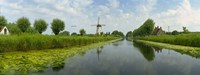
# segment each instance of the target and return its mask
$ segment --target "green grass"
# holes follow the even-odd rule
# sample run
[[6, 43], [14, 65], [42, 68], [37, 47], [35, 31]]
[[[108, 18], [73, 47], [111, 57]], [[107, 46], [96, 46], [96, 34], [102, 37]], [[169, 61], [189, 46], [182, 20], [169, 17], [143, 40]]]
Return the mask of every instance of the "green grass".
[[158, 42], [167, 43], [177, 45], [191, 46], [196, 47], [200, 47], [200, 33], [187, 33], [189, 34], [185, 34], [173, 35], [167, 35], [155, 36], [151, 36], [141, 37], [138, 39], [143, 40]]
[[200, 48], [198, 47], [194, 47], [186, 46], [176, 45], [164, 43], [155, 42], [142, 40], [136, 40], [136, 42], [141, 42], [151, 46], [156, 46], [157, 47], [171, 49], [183, 54], [187, 54], [188, 55], [196, 58], [200, 58]]
[[116, 37], [91, 37], [83, 36], [85, 37], [77, 36], [58, 36], [48, 35], [32, 34], [23, 34], [21, 35], [14, 35], [4, 36], [0, 36], [0, 52], [18, 51], [21, 51], [36, 50], [50, 49], [59, 48], [72, 47], [76, 46], [82, 46], [95, 43], [117, 39]]
[[25, 52], [10, 52], [0, 53], [0, 75], [29, 75], [29, 73], [40, 72], [41, 72], [48, 68], [51, 68], [56, 71], [57, 70], [62, 69], [64, 67], [65, 61], [71, 57], [78, 54], [83, 55], [91, 48], [98, 47], [102, 46], [110, 42], [116, 41], [117, 40], [112, 40], [114, 41], [102, 42], [85, 46], [77, 47], [66, 48], [60, 49], [55, 49], [43, 50], [39, 51], [37, 50], [33, 50]]

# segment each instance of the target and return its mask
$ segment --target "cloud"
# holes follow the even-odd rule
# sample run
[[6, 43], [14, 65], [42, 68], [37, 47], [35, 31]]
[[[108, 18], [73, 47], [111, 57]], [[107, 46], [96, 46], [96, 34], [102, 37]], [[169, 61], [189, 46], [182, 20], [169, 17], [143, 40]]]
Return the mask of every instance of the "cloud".
[[109, 5], [113, 8], [118, 8], [120, 4], [121, 3], [117, 0], [107, 0], [109, 1]]
[[[168, 9], [168, 10], [157, 15], [155, 16], [157, 17], [153, 17], [158, 21], [156, 21], [157, 25], [176, 27], [176, 26], [178, 27], [179, 25], [179, 31], [182, 26], [186, 26], [192, 28], [192, 26], [195, 30], [195, 26], [193, 25], [200, 25], [200, 18], [199, 20], [200, 15], [199, 12], [200, 14], [200, 9], [194, 9], [192, 8], [189, 0], [183, 0], [183, 1], [180, 6], [175, 7], [177, 8], [172, 9]], [[176, 29], [178, 29], [177, 27]]]
[[[128, 31], [133, 30], [137, 28], [148, 18], [153, 18], [156, 23], [156, 25], [163, 26], [163, 28], [167, 30], [167, 26], [169, 25], [170, 27], [175, 29], [179, 27], [180, 30], [182, 26], [187, 26], [192, 29], [197, 30], [198, 27], [192, 28], [193, 25], [199, 25], [200, 20], [198, 19], [200, 16], [200, 9], [194, 8], [193, 9], [189, 0], [185, 0], [179, 5], [173, 8], [170, 8], [160, 12], [161, 13], [154, 13], [155, 10], [156, 12], [155, 5], [157, 4], [157, 0], [148, 0], [142, 1], [140, 0], [136, 1], [132, 1], [138, 3], [133, 3], [130, 1], [127, 3], [117, 0], [108, 0], [103, 3], [97, 4], [95, 0], [35, 0], [31, 1], [25, 0], [14, 1], [10, 0], [0, 0], [0, 4], [2, 8], [2, 13], [7, 19], [8, 17], [8, 21], [14, 22], [20, 17], [25, 16], [29, 18], [32, 23], [36, 19], [41, 18], [46, 20], [49, 24], [51, 23], [52, 19], [57, 18], [61, 19], [61, 20], [65, 21], [66, 26], [65, 29], [72, 32], [79, 32], [79, 29], [84, 28], [87, 32], [88, 33], [95, 33], [96, 28], [89, 25], [91, 25], [96, 24], [97, 18], [99, 15], [101, 18], [101, 23], [106, 25], [103, 29], [104, 32], [111, 32], [116, 29], [124, 32], [125, 33]], [[45, 33], [46, 33], [50, 34], [51, 32], [50, 25], [49, 26], [49, 27]], [[72, 28], [71, 25], [76, 25], [77, 27], [76, 28]], [[131, 8], [126, 8], [129, 7]], [[161, 9], [163, 8], [158, 8]]]

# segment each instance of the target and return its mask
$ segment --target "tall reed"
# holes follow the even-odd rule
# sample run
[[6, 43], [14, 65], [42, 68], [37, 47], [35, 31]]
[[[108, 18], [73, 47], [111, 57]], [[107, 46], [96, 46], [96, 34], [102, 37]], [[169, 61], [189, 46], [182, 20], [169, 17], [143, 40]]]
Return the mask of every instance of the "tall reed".
[[0, 52], [15, 51], [19, 51], [36, 50], [40, 50], [47, 49], [60, 48], [76, 46], [81, 46], [94, 43], [106, 41], [116, 39], [115, 37], [90, 37], [84, 36], [86, 37], [76, 36], [56, 36], [50, 35], [30, 34], [24, 34], [20, 35], [14, 35], [4, 36], [0, 36]]

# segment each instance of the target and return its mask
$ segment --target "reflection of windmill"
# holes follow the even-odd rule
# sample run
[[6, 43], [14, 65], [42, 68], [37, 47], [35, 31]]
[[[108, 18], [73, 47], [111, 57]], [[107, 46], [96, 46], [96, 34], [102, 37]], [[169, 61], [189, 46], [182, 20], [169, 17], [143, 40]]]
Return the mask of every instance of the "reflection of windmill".
[[103, 46], [102, 46], [98, 48], [97, 47], [97, 51], [96, 54], [97, 52], [98, 62], [100, 59], [99, 55], [102, 53]]
[[99, 24], [100, 20], [99, 16], [98, 18], [97, 25], [90, 25], [92, 26], [96, 26], [97, 27], [96, 32], [97, 35], [101, 33], [100, 32], [102, 31], [102, 26], [105, 26], [105, 24]]

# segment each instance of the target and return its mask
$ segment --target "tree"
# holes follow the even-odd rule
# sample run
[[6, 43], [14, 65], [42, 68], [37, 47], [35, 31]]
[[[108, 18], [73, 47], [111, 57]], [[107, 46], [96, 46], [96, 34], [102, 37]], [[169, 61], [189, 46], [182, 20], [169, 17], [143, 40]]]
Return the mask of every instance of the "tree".
[[7, 25], [7, 21], [4, 16], [0, 16], [0, 27], [5, 26]]
[[112, 32], [111, 35], [118, 37], [124, 37], [124, 34], [121, 32], [116, 30]]
[[8, 27], [10, 34], [21, 34], [22, 32], [17, 25], [18, 24], [12, 23], [8, 23], [7, 27]]
[[86, 34], [86, 31], [84, 29], [80, 29], [80, 31], [79, 31], [81, 36], [82, 36]]
[[129, 31], [126, 35], [127, 39], [129, 37], [132, 37], [132, 31]]
[[36, 20], [35, 19], [34, 26], [35, 30], [37, 30], [41, 35], [43, 31], [44, 32], [47, 28], [48, 24], [44, 21], [46, 20], [40, 19]]
[[73, 36], [77, 36], [78, 34], [74, 32], [70, 35]]
[[70, 32], [68, 31], [64, 31], [59, 34], [59, 35], [70, 36]]
[[142, 26], [141, 26], [137, 29], [133, 31], [133, 36], [144, 36], [149, 35], [153, 33], [154, 26], [155, 24], [153, 20], [151, 19], [147, 19], [143, 24]]
[[39, 32], [32, 27], [31, 27], [27, 28], [26, 34], [27, 33], [35, 34]]
[[104, 34], [104, 32], [100, 32], [100, 35], [103, 36]]
[[24, 17], [22, 17], [18, 19], [16, 23], [17, 23], [17, 25], [22, 32], [25, 32], [30, 26], [31, 25], [28, 18]]
[[188, 33], [190, 31], [185, 27], [183, 27], [183, 33]]
[[59, 32], [64, 30], [65, 26], [65, 24], [62, 20], [58, 19], [53, 19], [52, 23], [50, 24], [52, 25], [51, 28], [54, 34], [57, 35], [59, 34]]
[[172, 33], [172, 35], [178, 35], [179, 34], [177, 30], [174, 30]]

